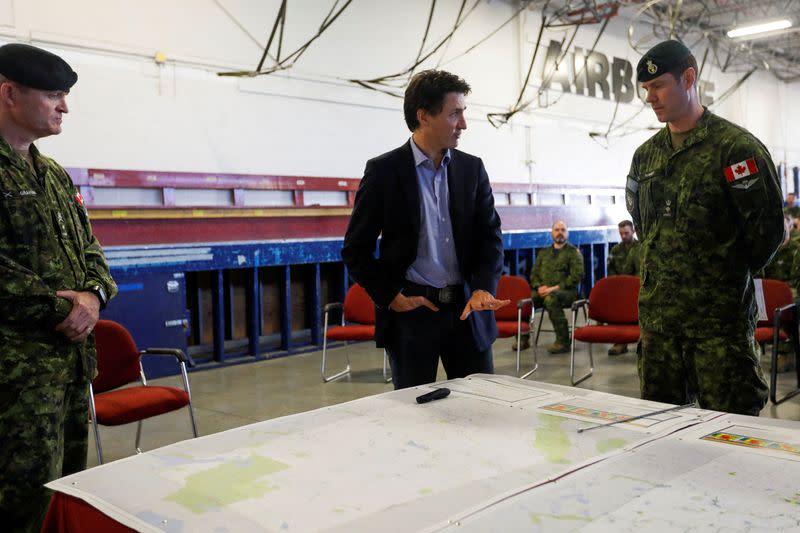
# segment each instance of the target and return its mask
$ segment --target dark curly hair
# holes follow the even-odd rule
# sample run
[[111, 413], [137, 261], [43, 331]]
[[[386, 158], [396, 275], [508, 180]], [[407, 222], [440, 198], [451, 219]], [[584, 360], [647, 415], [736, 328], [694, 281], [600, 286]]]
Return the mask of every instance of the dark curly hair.
[[414, 131], [420, 126], [416, 114], [419, 109], [423, 109], [434, 115], [442, 111], [445, 98], [448, 93], [454, 92], [467, 95], [471, 92], [471, 88], [465, 80], [451, 73], [440, 70], [426, 70], [418, 73], [412, 77], [405, 91], [403, 107], [405, 121], [410, 131]]

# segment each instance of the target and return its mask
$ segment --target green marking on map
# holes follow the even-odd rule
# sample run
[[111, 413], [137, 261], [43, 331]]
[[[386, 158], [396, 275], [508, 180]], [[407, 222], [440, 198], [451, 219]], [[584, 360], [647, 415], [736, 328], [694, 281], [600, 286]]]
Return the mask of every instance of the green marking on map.
[[309, 458], [310, 456], [311, 455], [305, 452], [295, 452], [292, 454], [296, 457], [301, 458]]
[[618, 438], [611, 438], [603, 441], [598, 441], [596, 445], [598, 452], [603, 453], [607, 453], [616, 449], [623, 447], [626, 443], [625, 439]]
[[567, 514], [558, 515], [554, 514], [534, 513], [530, 513], [529, 515], [532, 523], [536, 524], [540, 524], [543, 518], [566, 521], [570, 521], [591, 522], [593, 518], [579, 515]]
[[164, 499], [178, 504], [197, 514], [245, 500], [260, 497], [278, 487], [261, 478], [289, 468], [288, 465], [272, 459], [252, 454], [249, 458], [231, 463], [222, 464], [205, 471], [186, 476], [185, 486]]
[[432, 492], [434, 491], [430, 488], [421, 488], [423, 489], [419, 489], [418, 492], [421, 495], [426, 495], [434, 493]]
[[794, 496], [788, 498], [784, 498], [784, 501], [791, 504], [800, 506], [800, 491], [797, 491]]
[[567, 419], [561, 417], [540, 413], [538, 417], [543, 426], [536, 429], [534, 447], [544, 454], [546, 460], [552, 463], [557, 463], [564, 464], [568, 463], [567, 452], [572, 448], [567, 433], [560, 427]]

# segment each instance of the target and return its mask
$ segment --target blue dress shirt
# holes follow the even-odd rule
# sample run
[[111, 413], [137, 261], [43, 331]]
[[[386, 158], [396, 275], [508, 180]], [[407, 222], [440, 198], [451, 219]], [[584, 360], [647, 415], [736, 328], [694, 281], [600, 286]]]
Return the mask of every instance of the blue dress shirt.
[[447, 167], [451, 157], [449, 148], [446, 152], [438, 169], [434, 168], [434, 163], [415, 143], [412, 138], [410, 143], [415, 161], [416, 173], [420, 196], [420, 228], [416, 259], [407, 270], [406, 279], [415, 283], [439, 288], [449, 285], [455, 285], [462, 282], [456, 253], [449, 207], [449, 193]]

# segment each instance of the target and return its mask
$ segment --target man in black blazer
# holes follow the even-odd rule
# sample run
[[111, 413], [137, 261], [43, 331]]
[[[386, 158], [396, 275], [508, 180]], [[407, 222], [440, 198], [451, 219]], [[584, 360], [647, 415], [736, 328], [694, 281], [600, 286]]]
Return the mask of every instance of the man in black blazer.
[[[345, 237], [342, 255], [353, 279], [364, 287], [376, 304], [376, 345], [385, 348], [389, 356], [395, 389], [435, 382], [440, 355], [448, 378], [462, 377], [475, 372], [493, 373], [491, 345], [498, 334], [493, 311], [509, 303], [494, 298], [503, 263], [500, 223], [486, 171], [480, 158], [454, 149], [466, 125], [464, 100], [471, 87], [462, 79], [445, 71], [427, 70], [414, 75], [405, 92], [404, 117], [413, 137], [403, 146], [368, 161]], [[375, 257], [376, 240], [380, 235], [379, 256]]]

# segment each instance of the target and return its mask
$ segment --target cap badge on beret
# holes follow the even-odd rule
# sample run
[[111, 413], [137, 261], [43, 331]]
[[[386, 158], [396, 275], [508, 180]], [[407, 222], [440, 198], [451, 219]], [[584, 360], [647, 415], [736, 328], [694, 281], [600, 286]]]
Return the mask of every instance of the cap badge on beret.
[[648, 59], [646, 63], [647, 67], [647, 71], [650, 75], [655, 74], [658, 70], [658, 68], [656, 64], [651, 61], [653, 60]]

